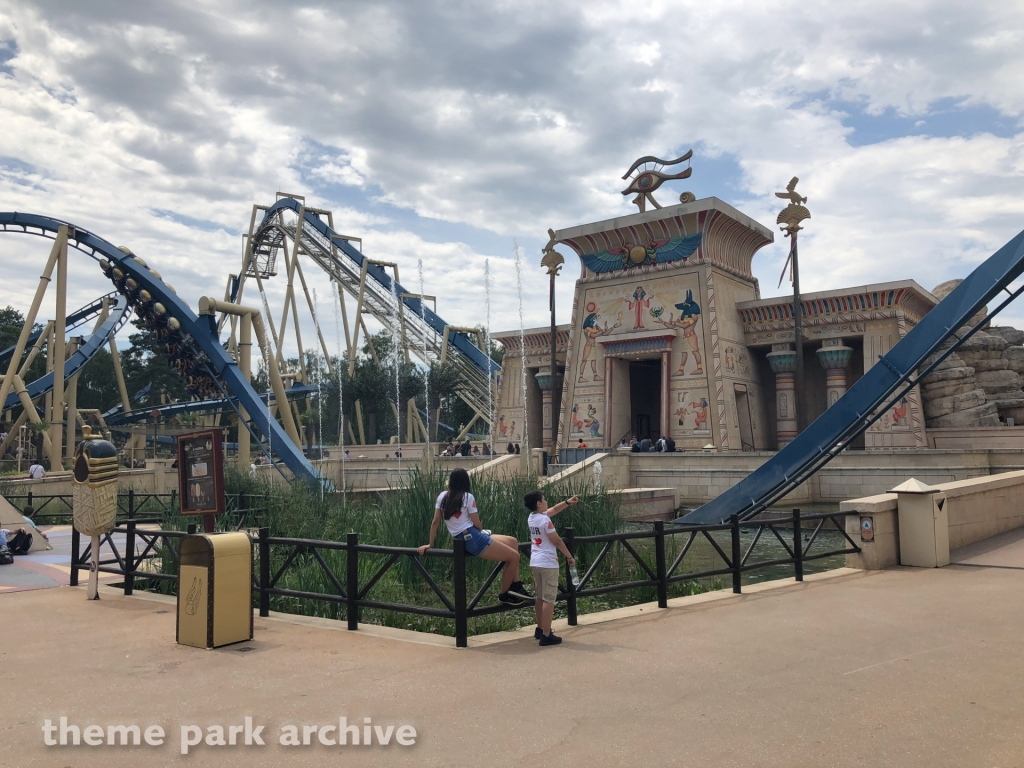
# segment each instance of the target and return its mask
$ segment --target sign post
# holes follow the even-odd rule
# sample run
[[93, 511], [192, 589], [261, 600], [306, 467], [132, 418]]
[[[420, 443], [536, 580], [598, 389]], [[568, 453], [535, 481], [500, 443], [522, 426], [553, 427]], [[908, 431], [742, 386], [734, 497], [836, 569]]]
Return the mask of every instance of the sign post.
[[203, 431], [179, 435], [177, 439], [178, 463], [178, 480], [181, 515], [203, 515], [205, 533], [214, 532], [214, 516], [225, 512], [223, 469], [222, 434], [221, 429], [210, 429]]

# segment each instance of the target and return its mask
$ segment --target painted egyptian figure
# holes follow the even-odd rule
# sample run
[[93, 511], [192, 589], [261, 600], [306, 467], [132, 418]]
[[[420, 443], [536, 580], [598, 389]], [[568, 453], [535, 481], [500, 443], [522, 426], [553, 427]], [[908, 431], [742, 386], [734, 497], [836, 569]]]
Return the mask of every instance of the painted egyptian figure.
[[[609, 327], [606, 320], [603, 328], [598, 326], [597, 322], [600, 316], [596, 311], [596, 306], [593, 302], [589, 302], [586, 308], [589, 313], [585, 319], [581, 330], [586, 340], [581, 353], [581, 359], [578, 376], [578, 383], [586, 383], [585, 372], [586, 365], [594, 348], [597, 339], [610, 334], [622, 325], [619, 321], [613, 326]], [[590, 360], [593, 381], [603, 381], [603, 377], [597, 375], [596, 360]]]
[[[696, 363], [695, 374], [703, 374], [702, 360], [699, 349], [699, 341], [696, 331], [696, 325], [700, 315], [700, 306], [692, 299], [692, 290], [687, 290], [685, 301], [674, 305], [680, 312], [680, 318], [675, 321], [670, 313], [668, 322], [659, 318], [656, 320], [667, 328], [677, 328], [681, 330], [684, 340], [692, 352]], [[684, 349], [681, 353], [680, 365], [675, 375], [685, 375], [685, 367], [689, 353]]]

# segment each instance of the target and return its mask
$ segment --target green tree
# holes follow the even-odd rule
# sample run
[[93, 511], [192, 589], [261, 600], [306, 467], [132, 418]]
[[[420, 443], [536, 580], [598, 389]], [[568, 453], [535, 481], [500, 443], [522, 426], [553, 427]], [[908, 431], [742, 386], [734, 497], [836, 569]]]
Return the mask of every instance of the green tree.
[[427, 377], [427, 395], [429, 399], [427, 409], [430, 415], [430, 424], [431, 442], [436, 442], [438, 438], [439, 422], [443, 421], [450, 424], [449, 420], [456, 401], [462, 402], [458, 394], [462, 386], [462, 378], [457, 368], [449, 362], [442, 363], [436, 362], [430, 366]]
[[108, 349], [104, 347], [98, 350], [91, 360], [84, 366], [79, 375], [77, 397], [77, 407], [87, 409], [98, 409], [103, 413], [121, 402], [114, 369], [113, 360]]
[[131, 323], [138, 331], [129, 336], [130, 348], [121, 354], [122, 366], [130, 397], [147, 385], [151, 385], [148, 395], [141, 403], [133, 403], [133, 407], [152, 407], [161, 404], [161, 393], [165, 392], [171, 401], [189, 400], [190, 396], [187, 389], [175, 371], [170, 368], [166, 357], [161, 349], [161, 345], [152, 330], [146, 328], [141, 319], [137, 318]]
[[[25, 317], [21, 312], [11, 306], [0, 309], [0, 351], [14, 347], [25, 324]], [[45, 355], [39, 354], [26, 373], [25, 380], [28, 384], [45, 374]], [[40, 323], [34, 323], [33, 332], [41, 331], [43, 327]], [[0, 371], [0, 377], [6, 372], [6, 363]]]

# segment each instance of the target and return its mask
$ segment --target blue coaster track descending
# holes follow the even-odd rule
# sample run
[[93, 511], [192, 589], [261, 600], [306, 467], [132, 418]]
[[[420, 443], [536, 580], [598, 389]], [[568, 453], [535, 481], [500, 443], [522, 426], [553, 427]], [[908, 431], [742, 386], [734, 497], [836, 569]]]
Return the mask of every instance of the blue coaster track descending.
[[[212, 316], [199, 318], [162, 278], [141, 259], [126, 249], [122, 250], [88, 231], [51, 217], [15, 212], [0, 212], [0, 231], [25, 233], [55, 239], [61, 226], [69, 227], [68, 245], [93, 258], [112, 281], [124, 304], [120, 317], [124, 322], [129, 306], [136, 312], [164, 344], [164, 350], [192, 394], [202, 399], [224, 399], [245, 409], [259, 432], [269, 440], [274, 451], [297, 479], [327, 484], [321, 477], [269, 411], [262, 398], [245, 379], [236, 362], [222, 346]], [[113, 322], [116, 313], [112, 312], [106, 323]]]
[[[1009, 286], [1024, 273], [1024, 232], [1021, 232], [978, 267], [873, 366], [834, 404], [775, 456], [726, 492], [676, 521], [687, 524], [718, 524], [735, 514], [741, 519], [750, 518], [769, 508], [801, 484], [849, 445], [986, 322], [1024, 292], [1024, 285], [1011, 291]], [[971, 328], [965, 324], [1003, 291], [1008, 295], [988, 316]]]

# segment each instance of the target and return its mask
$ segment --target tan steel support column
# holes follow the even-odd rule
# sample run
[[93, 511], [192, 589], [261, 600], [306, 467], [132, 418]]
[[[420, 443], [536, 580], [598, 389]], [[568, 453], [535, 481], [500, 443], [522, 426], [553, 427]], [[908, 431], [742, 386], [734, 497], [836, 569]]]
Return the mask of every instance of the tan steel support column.
[[53, 408], [50, 432], [51, 436], [50, 463], [51, 471], [59, 471], [63, 469], [62, 445], [63, 431], [62, 422], [64, 418], [64, 395], [65, 391], [64, 370], [66, 355], [66, 317], [68, 256], [67, 251], [68, 229], [66, 225], [60, 225], [57, 235], [62, 241], [57, 264], [56, 300], [53, 359], [54, 363], [53, 394]]
[[9, 447], [12, 443], [16, 442], [19, 431], [28, 419], [28, 413], [23, 409], [18, 418], [11, 427], [5, 440], [0, 443], [0, 456], [5, 456]]
[[288, 436], [301, 451], [302, 445], [291, 411], [287, 404], [287, 398], [277, 361], [267, 339], [260, 311], [255, 308], [221, 302], [205, 296], [199, 299], [199, 314], [214, 314], [219, 311], [234, 314], [250, 316], [254, 330], [261, 348], [266, 354], [269, 368], [268, 373], [281, 416], [282, 423]]
[[[41, 421], [29, 396], [23, 380], [15, 373], [13, 385], [24, 410], [28, 415], [28, 420], [35, 424]], [[49, 434], [43, 431], [42, 436], [44, 451], [51, 456], [52, 446]]]
[[18, 375], [24, 379], [26, 377], [28, 370], [40, 352], [44, 344], [47, 343], [53, 331], [53, 321], [48, 321], [42, 332], [26, 357], [22, 366], [18, 371]]
[[359, 444], [365, 445], [366, 443], [361, 403], [358, 399], [355, 403], [356, 417], [359, 434]]
[[[77, 411], [77, 392], [80, 373], [76, 373], [69, 381], [69, 385], [66, 391], [67, 413], [67, 420], [65, 450], [65, 457], [68, 467], [72, 465], [76, 443]], [[81, 337], [75, 337], [70, 340], [67, 352], [69, 358], [76, 353], [81, 343]]]
[[[251, 382], [252, 318], [248, 315], [241, 315], [240, 320], [238, 355], [238, 365], [247, 382]], [[240, 416], [237, 433], [237, 468], [239, 472], [248, 472], [248, 466], [250, 462], [250, 435], [246, 426], [248, 418], [248, 413], [244, 408], [240, 408]]]
[[326, 343], [321, 330], [318, 313], [315, 307], [308, 289], [300, 263], [296, 263], [296, 268], [305, 297], [311, 314], [315, 320], [316, 330], [329, 374], [333, 377], [334, 371]]

